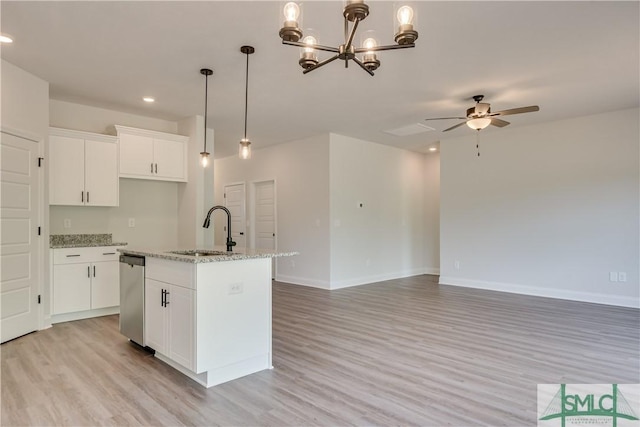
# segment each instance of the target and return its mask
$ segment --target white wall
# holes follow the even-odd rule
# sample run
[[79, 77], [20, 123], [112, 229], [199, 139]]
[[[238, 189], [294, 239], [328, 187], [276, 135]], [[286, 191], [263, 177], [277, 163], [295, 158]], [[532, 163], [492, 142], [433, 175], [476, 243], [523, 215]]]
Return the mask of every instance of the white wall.
[[134, 127], [162, 132], [173, 133], [177, 133], [177, 123], [175, 122], [158, 119], [101, 108], [94, 107], [52, 99], [49, 101], [50, 126], [97, 133], [104, 133], [115, 135], [115, 129], [112, 128], [115, 124]]
[[[21, 69], [2, 59], [0, 67], [0, 125], [7, 130], [17, 131], [22, 135], [40, 141], [39, 154], [46, 158], [48, 154], [47, 144], [49, 120], [48, 100], [49, 96], [49, 83]], [[47, 165], [45, 161], [41, 173], [42, 178], [39, 183], [41, 196], [40, 217], [39, 222], [42, 226], [44, 231], [40, 245], [41, 255], [38, 259], [40, 275], [39, 291], [43, 296], [43, 309], [42, 318], [39, 319], [41, 329], [50, 324], [50, 296], [48, 259], [49, 253], [48, 236], [49, 225], [47, 209], [48, 203], [48, 193], [45, 188], [46, 183]]]
[[[178, 186], [178, 245], [182, 248], [203, 248], [213, 245], [213, 235], [202, 227], [203, 221], [202, 211], [213, 204], [213, 164], [209, 164], [206, 168], [201, 165], [199, 153], [203, 151], [204, 137], [204, 116], [195, 116], [183, 120], [178, 123], [178, 134], [189, 136], [188, 158], [188, 182]], [[207, 151], [214, 154], [214, 134], [213, 129], [207, 129]]]
[[[250, 182], [275, 180], [277, 200], [277, 249], [284, 251], [296, 250], [300, 252], [300, 256], [277, 259], [277, 279], [286, 282], [329, 288], [329, 273], [329, 135], [323, 135], [309, 139], [277, 145], [269, 148], [254, 151], [250, 160], [241, 160], [235, 156], [216, 160], [214, 164], [215, 204], [224, 204], [222, 194], [223, 185], [242, 182], [247, 183], [247, 195]], [[213, 220], [217, 244], [224, 244], [225, 234], [221, 227], [227, 224], [223, 214], [217, 212]]]
[[[480, 134], [481, 157], [476, 157], [474, 135], [470, 132], [458, 138], [441, 141], [441, 283], [637, 307], [639, 303], [639, 109], [631, 109], [609, 113]], [[627, 272], [627, 283], [610, 283], [609, 271]], [[460, 264], [457, 270], [454, 263], [457, 259]]]
[[[424, 154], [412, 152], [343, 136], [331, 134], [330, 157], [331, 289], [421, 274], [436, 272], [438, 264], [433, 252], [434, 235], [430, 235], [429, 250], [431, 259], [427, 259], [425, 200], [427, 195], [434, 196], [426, 191], [425, 176], [427, 166]], [[429, 224], [429, 232], [438, 224]], [[429, 170], [429, 177], [432, 178], [433, 170]]]
[[[73, 234], [112, 233], [114, 241], [128, 243], [130, 247], [161, 249], [175, 249], [178, 244], [178, 199], [177, 188], [178, 184], [169, 182], [132, 179], [120, 179], [120, 205], [116, 207], [95, 207], [51, 206], [50, 210], [51, 234]], [[128, 228], [128, 218], [135, 218], [135, 228]], [[70, 219], [72, 228], [63, 228], [64, 219]]]
[[[438, 273], [438, 225], [437, 221], [439, 177], [437, 156], [424, 155], [338, 135], [331, 134], [254, 151], [251, 161], [240, 161], [235, 156], [215, 161], [215, 184], [216, 202], [223, 204], [222, 191], [223, 185], [244, 182], [249, 190], [251, 181], [276, 180], [278, 249], [300, 251], [300, 256], [278, 260], [277, 280], [330, 289], [425, 273]], [[225, 222], [222, 216], [215, 223], [216, 244], [223, 245], [225, 233], [221, 230]]]
[[[50, 206], [50, 234], [112, 233], [114, 240], [127, 242], [130, 246], [168, 248], [178, 247], [178, 190], [180, 183], [130, 179], [120, 179], [120, 201], [118, 207], [84, 207]], [[166, 121], [109, 110], [54, 100], [49, 101], [51, 126], [106, 134], [114, 124], [119, 124], [146, 129], [173, 133], [177, 133], [177, 123]], [[128, 228], [128, 218], [135, 218], [135, 228]], [[71, 228], [63, 228], [64, 219], [71, 219]]]
[[438, 151], [433, 153], [429, 153], [424, 156], [424, 222], [424, 260], [427, 271], [432, 274], [440, 274], [440, 169], [440, 155]]

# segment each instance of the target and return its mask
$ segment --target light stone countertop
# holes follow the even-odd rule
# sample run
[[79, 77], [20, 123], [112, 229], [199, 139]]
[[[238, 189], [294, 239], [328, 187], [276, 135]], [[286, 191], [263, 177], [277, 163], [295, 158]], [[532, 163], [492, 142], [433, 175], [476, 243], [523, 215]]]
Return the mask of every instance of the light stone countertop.
[[[225, 246], [217, 246], [212, 249], [197, 249], [202, 252], [213, 251], [218, 252], [218, 254], [197, 256], [176, 254], [171, 252], [181, 250], [179, 249], [155, 250], [143, 248], [122, 248], [117, 250], [124, 254], [152, 257], [182, 262], [191, 263], [206, 263], [228, 261], [235, 261], [260, 258], [273, 258], [299, 255], [299, 253], [294, 251], [283, 252], [271, 250], [240, 248], [236, 248], [231, 252], [227, 252]], [[185, 249], [189, 251], [194, 249]]]
[[65, 248], [96, 247], [105, 246], [126, 246], [127, 242], [113, 242], [111, 234], [103, 233], [105, 234], [76, 234], [54, 235], [50, 235], [50, 248], [54, 249]]

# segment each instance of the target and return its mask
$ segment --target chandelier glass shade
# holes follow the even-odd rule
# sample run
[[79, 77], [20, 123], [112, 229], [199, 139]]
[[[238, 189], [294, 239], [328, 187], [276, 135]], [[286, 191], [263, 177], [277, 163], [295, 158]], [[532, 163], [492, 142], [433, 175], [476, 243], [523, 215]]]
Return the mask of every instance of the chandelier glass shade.
[[[377, 57], [377, 52], [396, 49], [413, 48], [418, 37], [418, 33], [413, 27], [414, 10], [405, 4], [396, 10], [396, 17], [398, 21], [397, 31], [394, 38], [396, 44], [380, 46], [374, 38], [365, 38], [361, 47], [355, 47], [354, 39], [359, 23], [369, 15], [369, 6], [362, 0], [347, 0], [343, 10], [344, 24], [344, 43], [337, 47], [326, 46], [318, 44], [317, 38], [311, 35], [304, 35], [303, 31], [299, 28], [300, 8], [296, 2], [289, 2], [283, 7], [284, 23], [279, 32], [283, 44], [295, 46], [301, 48], [299, 64], [303, 69], [305, 74], [336, 60], [344, 60], [345, 68], [349, 66], [349, 61], [353, 61], [372, 77], [381, 64]], [[333, 52], [333, 56], [321, 61], [318, 60], [317, 51]]]

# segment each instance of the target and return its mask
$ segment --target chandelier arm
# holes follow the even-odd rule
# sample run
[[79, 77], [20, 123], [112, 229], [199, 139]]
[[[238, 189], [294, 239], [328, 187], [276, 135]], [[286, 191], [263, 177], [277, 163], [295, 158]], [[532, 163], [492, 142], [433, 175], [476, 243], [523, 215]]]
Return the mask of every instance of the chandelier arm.
[[353, 25], [351, 29], [351, 31], [347, 40], [345, 43], [346, 50], [349, 50], [353, 41], [354, 36], [359, 23], [361, 20], [360, 18], [356, 18]]
[[368, 48], [355, 48], [355, 53], [362, 53], [379, 51], [390, 50], [400, 49], [411, 48], [415, 47], [415, 44], [407, 44], [405, 45], [391, 45], [379, 46]]
[[374, 76], [374, 73], [370, 70], [356, 57], [355, 57], [351, 59], [355, 62], [364, 70], [372, 76]]
[[334, 55], [334, 56], [321, 62], [314, 66], [306, 69], [303, 72], [303, 74], [306, 74], [329, 63], [339, 58], [339, 55]]
[[327, 51], [329, 52], [338, 53], [340, 49], [332, 47], [321, 45], [317, 45], [315, 44], [311, 46], [305, 43], [289, 41], [282, 40], [282, 44], [290, 45], [305, 48], [312, 48], [315, 50]]

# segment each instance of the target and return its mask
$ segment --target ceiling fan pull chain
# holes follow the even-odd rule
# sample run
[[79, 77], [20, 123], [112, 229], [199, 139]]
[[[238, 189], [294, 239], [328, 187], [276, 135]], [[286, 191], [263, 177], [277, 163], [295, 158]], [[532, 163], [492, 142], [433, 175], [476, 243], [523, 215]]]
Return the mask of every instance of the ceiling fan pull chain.
[[477, 154], [478, 158], [480, 156], [479, 143], [479, 135], [480, 131], [478, 128], [476, 135], [476, 142]]

